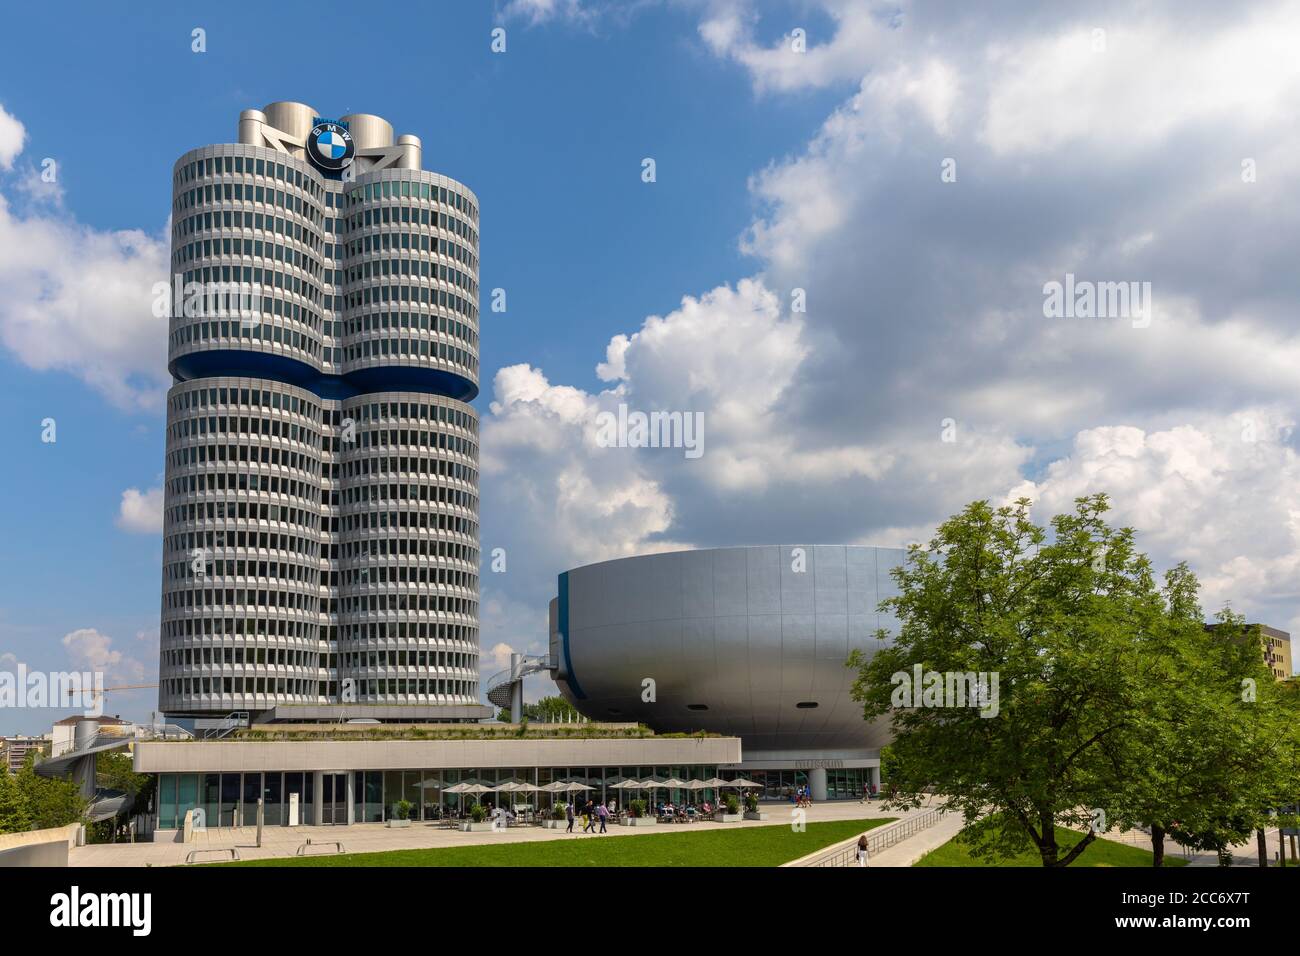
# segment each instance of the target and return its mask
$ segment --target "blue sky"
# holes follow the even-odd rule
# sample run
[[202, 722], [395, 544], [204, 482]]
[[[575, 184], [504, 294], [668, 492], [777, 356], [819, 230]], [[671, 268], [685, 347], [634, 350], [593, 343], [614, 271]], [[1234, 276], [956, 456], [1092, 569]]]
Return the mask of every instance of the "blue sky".
[[[483, 312], [480, 412], [484, 419], [483, 549], [508, 548], [510, 572], [483, 576], [483, 670], [493, 672], [512, 648], [540, 652], [555, 573], [577, 564], [655, 549], [784, 542], [902, 545], [969, 500], [1026, 494], [1052, 512], [1079, 494], [1105, 489], [1161, 566], [1188, 559], [1205, 582], [1207, 608], [1226, 602], [1284, 628], [1298, 625], [1295, 420], [1295, 186], [1300, 184], [1293, 118], [1300, 82], [1283, 38], [1298, 19], [1293, 3], [1094, 5], [1086, 12], [1008, 4], [977, 18], [961, 3], [703, 0], [606, 5], [573, 0], [517, 0], [511, 3], [365, 4], [361, 14], [330, 14], [326, 3], [220, 4], [185, 13], [172, 4], [8, 6], [0, 67], [0, 448], [0, 664], [53, 670], [97, 660], [121, 683], [155, 679], [160, 536], [123, 498], [161, 482], [164, 331], [150, 324], [135, 288], [158, 277], [174, 159], [195, 145], [234, 140], [239, 111], [282, 99], [309, 102], [325, 116], [372, 111], [423, 139], [425, 166], [466, 182], [481, 200], [481, 288], [507, 290], [507, 313]], [[670, 453], [592, 448], [590, 419], [617, 404], [706, 412], [708, 453], [694, 463]], [[1151, 328], [1044, 321], [1040, 287], [1066, 274], [1155, 284]], [[150, 690], [112, 695], [107, 710], [146, 718], [155, 700]], [[5, 714], [0, 732], [44, 730], [58, 713]], [[43, 158], [57, 161], [57, 186], [39, 184]], [[507, 52], [489, 50], [494, 26], [507, 28]], [[39, 441], [44, 418], [57, 420], [57, 443]], [[641, 182], [642, 158], [656, 159], [657, 183]], [[194, 28], [206, 30], [206, 53], [190, 51]], [[942, 182], [939, 164], [953, 157], [958, 178]], [[1246, 158], [1260, 165], [1257, 181], [1241, 175]], [[807, 312], [793, 308], [793, 290], [807, 291]], [[950, 417], [958, 440], [939, 439]]]

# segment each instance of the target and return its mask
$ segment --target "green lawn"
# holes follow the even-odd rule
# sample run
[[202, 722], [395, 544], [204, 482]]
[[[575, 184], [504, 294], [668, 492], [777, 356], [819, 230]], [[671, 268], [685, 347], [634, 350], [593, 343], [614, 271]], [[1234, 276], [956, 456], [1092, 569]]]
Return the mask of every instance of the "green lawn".
[[[1042, 867], [1041, 859], [1036, 851], [1022, 853], [1012, 858], [995, 862], [987, 859], [972, 859], [960, 833], [951, 840], [925, 855], [913, 865], [919, 867]], [[1075, 867], [1152, 867], [1152, 854], [1148, 850], [1099, 838], [1093, 841], [1070, 866]], [[1062, 855], [1081, 840], [1084, 834], [1057, 826], [1056, 837]], [[1177, 867], [1186, 865], [1186, 861], [1180, 856], [1171, 855], [1167, 843], [1164, 866]]]
[[513, 867], [651, 866], [656, 867], [771, 867], [785, 863], [893, 820], [890, 818], [809, 823], [804, 832], [795, 832], [787, 825], [673, 832], [628, 836], [568, 836], [542, 842], [478, 845], [432, 849], [419, 849], [303, 858], [299, 857], [250, 861], [216, 865], [237, 866]]

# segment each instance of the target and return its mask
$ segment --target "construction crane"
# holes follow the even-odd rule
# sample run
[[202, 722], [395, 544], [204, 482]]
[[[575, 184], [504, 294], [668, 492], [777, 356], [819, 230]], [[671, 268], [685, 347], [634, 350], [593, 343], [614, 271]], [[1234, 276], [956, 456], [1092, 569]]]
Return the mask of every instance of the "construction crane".
[[[88, 689], [92, 700], [111, 691], [137, 689], [158, 688], [158, 683], [149, 683], [147, 684], [141, 684], [119, 685], [111, 686], [100, 689], [96, 688]], [[81, 696], [83, 692], [69, 689], [68, 694], [69, 698]]]

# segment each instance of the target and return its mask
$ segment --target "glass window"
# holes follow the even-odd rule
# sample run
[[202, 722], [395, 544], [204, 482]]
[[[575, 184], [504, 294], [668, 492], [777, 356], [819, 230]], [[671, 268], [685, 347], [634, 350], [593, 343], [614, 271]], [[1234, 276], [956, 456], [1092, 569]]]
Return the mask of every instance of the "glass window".
[[219, 827], [220, 786], [221, 774], [203, 774], [201, 805], [205, 815], [205, 826], [210, 827]]
[[261, 795], [261, 773], [245, 773], [243, 777], [243, 797], [242, 826], [256, 826], [257, 804], [258, 799]]
[[282, 789], [282, 776], [280, 772], [267, 772], [263, 778], [264, 812], [264, 822], [266, 826], [278, 826], [283, 825], [285, 818], [283, 810]]
[[359, 822], [383, 822], [383, 800], [384, 784], [383, 773], [379, 771], [369, 771], [365, 773], [364, 815], [359, 818]]
[[178, 829], [183, 826], [185, 814], [199, 804], [199, 776], [195, 774], [182, 774], [177, 778], [177, 812], [176, 825]]
[[[300, 806], [300, 822], [305, 825], [310, 825], [315, 822], [314, 809], [314, 786], [315, 774], [307, 771], [304, 775], [303, 788]], [[343, 778], [339, 777], [340, 782], [343, 783]]]
[[411, 819], [420, 819], [421, 813], [421, 771], [403, 771], [403, 779], [402, 798], [411, 804]]
[[159, 776], [157, 805], [159, 809], [158, 816], [158, 828], [163, 829], [173, 829], [177, 827], [177, 802], [176, 798], [177, 784], [176, 775], [164, 774]]

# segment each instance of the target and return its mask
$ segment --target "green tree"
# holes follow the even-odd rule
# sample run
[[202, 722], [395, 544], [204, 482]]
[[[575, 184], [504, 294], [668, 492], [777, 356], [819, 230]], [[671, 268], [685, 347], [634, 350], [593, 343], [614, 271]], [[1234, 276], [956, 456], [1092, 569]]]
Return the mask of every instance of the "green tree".
[[1294, 696], [1276, 682], [1264, 661], [1260, 629], [1224, 608], [1213, 628], [1188, 627], [1184, 642], [1170, 659], [1175, 662], [1149, 699], [1143, 719], [1127, 749], [1128, 762], [1116, 767], [1120, 779], [1118, 823], [1142, 823], [1151, 829], [1156, 866], [1162, 865], [1165, 832], [1192, 849], [1216, 851], [1225, 862], [1231, 860], [1231, 847], [1246, 842], [1253, 830], [1261, 838], [1270, 821], [1270, 811], [1294, 800], [1300, 772], [1300, 722]]
[[534, 719], [539, 722], [557, 723], [562, 722], [577, 722], [581, 720], [581, 716], [569, 701], [560, 695], [552, 695], [541, 698], [535, 705], [536, 710]]
[[[575, 722], [581, 720], [579, 713], [563, 696], [551, 695], [540, 699], [535, 703], [526, 703], [523, 708], [523, 718], [529, 721], [546, 723]], [[510, 708], [500, 708], [497, 713], [497, 720], [506, 723], [514, 722]]]
[[17, 781], [7, 768], [0, 768], [0, 833], [13, 833], [31, 830], [31, 819], [25, 795], [18, 785]]
[[35, 753], [29, 753], [17, 777], [17, 783], [27, 802], [32, 829], [42, 829], [62, 827], [83, 820], [88, 805], [77, 784], [67, 780], [46, 778], [35, 774]]
[[[1053, 517], [1049, 530], [1030, 522], [1028, 500], [997, 509], [978, 501], [941, 525], [927, 548], [912, 546], [905, 564], [892, 572], [900, 594], [881, 603], [881, 610], [894, 613], [901, 624], [898, 637], [868, 660], [856, 651], [848, 663], [860, 670], [852, 691], [868, 720], [890, 714], [894, 730], [891, 804], [902, 807], [919, 805], [928, 791], [942, 795], [948, 809], [963, 812], [973, 855], [1003, 857], [1034, 847], [1045, 866], [1068, 866], [1095, 840], [1094, 810], [1106, 807], [1116, 789], [1107, 749], [1118, 747], [1144, 702], [1143, 689], [1154, 679], [1155, 665], [1137, 651], [1144, 640], [1164, 641], [1171, 617], [1145, 557], [1134, 550], [1132, 528], [1113, 529], [1102, 519], [1109, 506], [1104, 494], [1078, 499], [1074, 513]], [[957, 686], [949, 675], [987, 674], [985, 706], [930, 706], [934, 678], [927, 676], [925, 706], [899, 707], [900, 693], [917, 668], [938, 675], [940, 689]], [[1073, 848], [1063, 854], [1055, 838], [1057, 825], [1089, 831]]]

